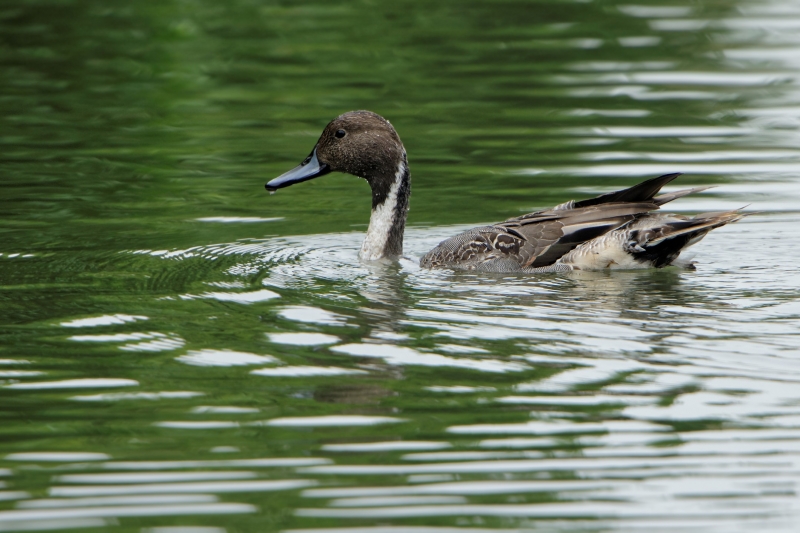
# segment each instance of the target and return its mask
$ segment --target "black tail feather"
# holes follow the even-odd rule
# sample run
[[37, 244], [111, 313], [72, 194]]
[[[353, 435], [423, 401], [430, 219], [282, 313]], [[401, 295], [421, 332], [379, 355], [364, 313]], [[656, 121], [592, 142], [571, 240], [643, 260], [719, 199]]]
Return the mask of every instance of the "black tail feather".
[[694, 239], [711, 230], [709, 228], [705, 228], [692, 233], [684, 233], [673, 238], [669, 238], [662, 241], [655, 245], [646, 246], [643, 251], [633, 253], [634, 258], [643, 263], [649, 263], [656, 268], [661, 268], [670, 265], [680, 254], [685, 247]]
[[584, 207], [607, 203], [622, 202], [638, 202], [649, 201], [659, 192], [661, 188], [681, 175], [681, 173], [674, 173], [664, 175], [642, 182], [627, 189], [604, 194], [597, 197], [573, 203], [574, 208]]

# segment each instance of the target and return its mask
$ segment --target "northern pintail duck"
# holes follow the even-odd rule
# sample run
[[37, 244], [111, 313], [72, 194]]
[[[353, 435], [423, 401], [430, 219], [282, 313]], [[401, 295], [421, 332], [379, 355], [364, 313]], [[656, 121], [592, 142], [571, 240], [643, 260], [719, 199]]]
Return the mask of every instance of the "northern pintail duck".
[[[676, 173], [653, 178], [627, 189], [584, 200], [567, 202], [549, 209], [528, 214], [499, 223], [472, 229], [443, 241], [420, 260], [421, 267], [504, 272], [548, 272], [613, 268], [658, 268], [674, 264], [683, 249], [698, 242], [711, 230], [741, 219], [744, 215], [739, 211], [705, 213], [690, 217], [656, 212], [662, 204], [709, 187], [698, 187], [656, 196], [662, 187], [680, 175]], [[410, 177], [405, 148], [390, 121], [370, 111], [353, 111], [341, 115], [327, 125], [313, 150], [300, 165], [267, 183], [265, 188], [271, 192], [336, 171], [351, 174], [367, 180], [372, 190], [372, 212], [366, 237], [359, 254], [361, 260], [397, 259], [402, 255], [404, 230], [409, 207]]]

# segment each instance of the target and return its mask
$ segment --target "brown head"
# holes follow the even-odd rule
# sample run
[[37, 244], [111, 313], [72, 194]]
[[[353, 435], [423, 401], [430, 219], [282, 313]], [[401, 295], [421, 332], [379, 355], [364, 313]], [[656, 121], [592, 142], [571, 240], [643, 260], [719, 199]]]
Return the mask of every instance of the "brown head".
[[401, 165], [406, 166], [406, 154], [401, 140], [388, 120], [373, 112], [361, 110], [344, 113], [329, 123], [323, 131], [312, 152], [300, 165], [267, 183], [265, 188], [271, 192], [278, 189], [325, 175], [330, 172], [342, 172], [366, 179], [373, 190], [373, 207], [383, 203]]
[[353, 111], [341, 115], [327, 125], [311, 153], [300, 165], [267, 183], [265, 188], [270, 192], [335, 171], [347, 173], [366, 179], [372, 189], [372, 212], [366, 238], [359, 254], [362, 259], [369, 260], [399, 257], [402, 253], [403, 236], [410, 196], [410, 176], [404, 147], [392, 125], [381, 116], [369, 111]]

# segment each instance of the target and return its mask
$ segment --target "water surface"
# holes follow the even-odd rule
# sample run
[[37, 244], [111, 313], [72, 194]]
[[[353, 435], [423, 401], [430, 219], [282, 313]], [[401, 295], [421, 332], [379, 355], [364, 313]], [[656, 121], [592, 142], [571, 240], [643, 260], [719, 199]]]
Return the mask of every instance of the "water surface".
[[[160, 533], [263, 531], [379, 533], [541, 531], [795, 531], [800, 519], [800, 298], [797, 272], [800, 144], [800, 5], [792, 1], [699, 3], [602, 1], [396, 2], [124, 2], [11, 0], [0, 7], [0, 177], [0, 530], [105, 530]], [[518, 276], [419, 270], [415, 258], [457, 231], [675, 171], [686, 173], [673, 186], [719, 185], [669, 207], [685, 213], [740, 208], [759, 214], [712, 233], [692, 251], [698, 269]], [[405, 259], [394, 265], [364, 265], [356, 257], [369, 216], [368, 185], [349, 176], [333, 175], [267, 196], [262, 184], [305, 158], [326, 121], [350, 109], [371, 109], [391, 119], [408, 148], [413, 185]]]

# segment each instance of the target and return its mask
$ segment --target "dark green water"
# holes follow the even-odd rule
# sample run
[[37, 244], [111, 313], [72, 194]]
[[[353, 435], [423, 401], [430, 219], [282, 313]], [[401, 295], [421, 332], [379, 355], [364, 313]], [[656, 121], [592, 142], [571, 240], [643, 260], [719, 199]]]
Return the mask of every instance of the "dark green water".
[[[0, 6], [0, 521], [0, 531], [72, 529], [152, 533], [207, 533], [264, 531], [394, 533], [636, 531], [794, 532], [800, 522], [800, 310], [797, 233], [800, 218], [800, 5], [793, 1], [665, 2], [573, 1], [497, 2], [41, 1], [6, 0]], [[699, 269], [511, 277], [421, 271], [411, 259], [389, 266], [366, 266], [356, 258], [369, 216], [369, 186], [338, 174], [269, 195], [262, 184], [303, 160], [328, 120], [350, 109], [370, 109], [391, 119], [408, 149], [413, 185], [405, 252], [414, 258], [461, 229], [624, 186], [660, 173], [683, 171], [678, 186], [716, 184], [720, 187], [670, 206], [685, 213], [747, 207], [762, 214], [716, 231], [693, 249]]]

